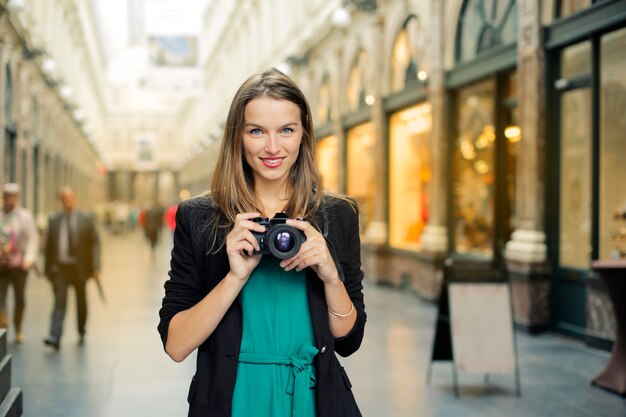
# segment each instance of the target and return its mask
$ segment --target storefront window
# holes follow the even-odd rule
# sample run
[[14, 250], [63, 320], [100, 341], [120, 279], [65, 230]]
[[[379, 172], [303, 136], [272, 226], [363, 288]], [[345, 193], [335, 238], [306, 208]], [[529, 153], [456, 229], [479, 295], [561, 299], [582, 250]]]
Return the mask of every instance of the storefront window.
[[361, 232], [363, 233], [367, 228], [372, 219], [372, 210], [374, 198], [384, 198], [384, 196], [374, 196], [374, 176], [373, 149], [375, 141], [375, 132], [373, 123], [366, 123], [350, 129], [347, 133], [347, 194], [352, 197], [358, 202], [361, 213]]
[[423, 81], [426, 79], [426, 72], [419, 69], [419, 52], [418, 43], [422, 36], [420, 29], [420, 23], [417, 17], [412, 15], [405, 23], [402, 29], [398, 34], [394, 43], [391, 62], [391, 67], [392, 71], [391, 78], [391, 91], [396, 92], [403, 91], [407, 84], [414, 82], [418, 80]]
[[515, 43], [517, 36], [517, 5], [515, 0], [465, 0], [461, 10], [461, 17], [458, 22], [457, 33], [457, 62], [470, 61], [485, 52], [498, 47]]
[[365, 104], [366, 91], [364, 83], [364, 78], [367, 54], [366, 52], [361, 50], [357, 55], [353, 64], [350, 70], [346, 94], [347, 94], [347, 101], [350, 111], [355, 111]]
[[[561, 97], [561, 111], [560, 120], [561, 134], [560, 171], [559, 258], [561, 267], [584, 269], [589, 267], [591, 252], [591, 219], [592, 173], [591, 169], [592, 153], [592, 113], [591, 90], [588, 86], [562, 92]], [[561, 55], [561, 78], [567, 78], [573, 76], [584, 75], [591, 56], [589, 41], [566, 48]]]
[[517, 173], [517, 162], [523, 136], [519, 123], [519, 112], [516, 101], [517, 97], [517, 72], [512, 72], [506, 77], [504, 107], [502, 116], [504, 121], [503, 136], [506, 141], [505, 164], [504, 177], [505, 175], [505, 187], [504, 226], [504, 240], [508, 241], [512, 233], [518, 226], [516, 207]]
[[459, 133], [454, 145], [453, 218], [453, 229], [455, 252], [489, 256], [493, 254], [494, 220], [494, 188], [495, 174], [494, 170], [495, 154], [494, 97], [494, 86], [491, 80], [463, 88], [458, 94], [458, 107]]
[[332, 135], [319, 140], [316, 145], [316, 155], [318, 167], [322, 176], [323, 186], [324, 190], [337, 193], [339, 190], [338, 171], [339, 159], [339, 153], [338, 140], [337, 136]]
[[626, 81], [624, 77], [626, 70], [626, 28], [603, 36], [601, 42], [601, 75], [600, 106], [601, 110], [600, 129], [600, 229], [599, 234], [600, 242], [600, 259], [614, 258], [618, 256], [612, 238], [617, 232], [617, 222], [615, 217], [621, 213], [626, 213], [626, 165], [623, 160], [626, 153], [626, 103]]
[[389, 172], [389, 188], [390, 196], [389, 203], [390, 217], [389, 221], [390, 233], [389, 237], [391, 246], [407, 249], [420, 249], [420, 237], [429, 217], [428, 205], [429, 189], [431, 174], [429, 139], [432, 122], [431, 107], [429, 103], [424, 103], [406, 109], [393, 114], [390, 119]]

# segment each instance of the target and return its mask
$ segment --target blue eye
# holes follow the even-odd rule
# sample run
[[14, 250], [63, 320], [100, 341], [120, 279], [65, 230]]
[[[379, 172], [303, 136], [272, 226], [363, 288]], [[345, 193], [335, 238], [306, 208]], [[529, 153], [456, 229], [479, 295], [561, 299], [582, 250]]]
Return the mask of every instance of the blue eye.
[[295, 131], [291, 128], [284, 128], [282, 131], [282, 133], [287, 135], [292, 133]]
[[253, 129], [252, 129], [249, 133], [254, 136], [257, 136], [261, 134], [262, 133], [261, 129], [257, 128]]

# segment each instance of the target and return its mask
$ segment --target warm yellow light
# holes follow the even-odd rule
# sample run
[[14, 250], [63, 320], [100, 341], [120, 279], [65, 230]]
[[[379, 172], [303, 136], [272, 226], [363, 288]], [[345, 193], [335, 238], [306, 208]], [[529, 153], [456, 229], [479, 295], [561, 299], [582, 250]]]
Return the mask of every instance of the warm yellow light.
[[489, 144], [490, 140], [487, 134], [480, 134], [477, 140], [476, 141], [475, 145], [477, 149], [485, 149]]
[[514, 126], [509, 126], [505, 128], [504, 132], [505, 138], [506, 136], [508, 140], [513, 143], [518, 142], [521, 140], [521, 129], [517, 126], [512, 125]]
[[479, 160], [474, 163], [474, 167], [477, 172], [481, 174], [486, 174], [489, 170], [489, 166], [487, 162], [483, 160]]
[[425, 81], [427, 79], [428, 75], [425, 71], [422, 70], [418, 72], [417, 76], [420, 81]]
[[468, 160], [474, 159], [476, 155], [475, 152], [474, 147], [469, 140], [464, 139], [462, 138], [460, 142], [460, 150], [463, 157], [464, 158]]
[[365, 98], [365, 100], [366, 104], [371, 106], [372, 105], [375, 103], [375, 97], [372, 95], [367, 95]]
[[180, 200], [183, 201], [184, 201], [190, 198], [191, 195], [189, 190], [185, 189], [184, 189], [180, 191], [179, 196]]

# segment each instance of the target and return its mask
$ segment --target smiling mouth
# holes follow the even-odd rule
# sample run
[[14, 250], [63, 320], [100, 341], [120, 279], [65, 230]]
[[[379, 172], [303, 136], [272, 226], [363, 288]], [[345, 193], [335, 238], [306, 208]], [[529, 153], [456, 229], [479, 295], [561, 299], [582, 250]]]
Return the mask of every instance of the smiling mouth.
[[261, 158], [262, 161], [265, 166], [271, 168], [276, 168], [281, 165], [284, 159], [284, 157], [279, 157], [281, 158]]

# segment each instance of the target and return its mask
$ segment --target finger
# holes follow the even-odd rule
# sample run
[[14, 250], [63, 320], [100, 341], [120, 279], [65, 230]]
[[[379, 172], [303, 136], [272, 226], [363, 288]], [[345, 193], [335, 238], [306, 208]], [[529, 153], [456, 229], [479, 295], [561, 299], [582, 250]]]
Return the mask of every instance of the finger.
[[255, 231], [260, 233], [264, 233], [266, 231], [266, 227], [264, 225], [248, 220], [242, 220], [238, 225], [246, 230]]
[[285, 223], [302, 231], [303, 231], [307, 239], [319, 233], [313, 226], [312, 224], [306, 221], [294, 219], [288, 219]]
[[246, 229], [243, 229], [237, 232], [236, 232], [230, 237], [230, 241], [231, 245], [238, 245], [239, 242], [246, 242], [250, 244], [255, 250], [260, 251], [260, 247], [258, 242], [250, 230]]
[[248, 213], [240, 213], [236, 215], [235, 222], [236, 222], [239, 220], [247, 220], [255, 218], [260, 216], [260, 213], [256, 212], [250, 212]]
[[231, 247], [231, 252], [232, 254], [236, 254], [253, 255], [254, 249], [255, 249], [253, 245], [249, 242], [244, 240], [236, 243]]

